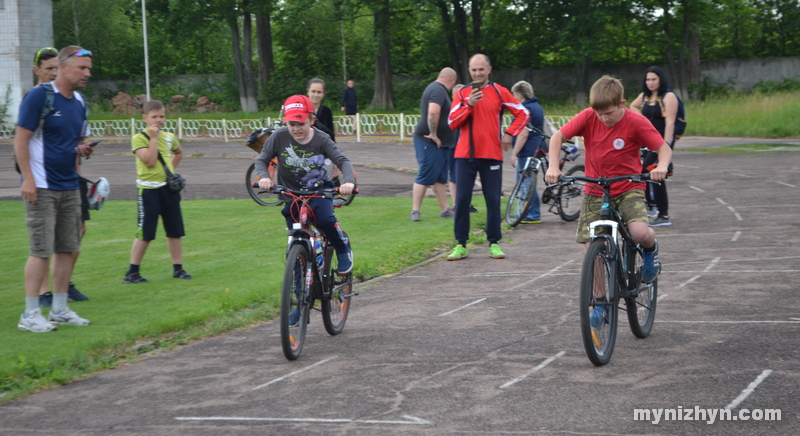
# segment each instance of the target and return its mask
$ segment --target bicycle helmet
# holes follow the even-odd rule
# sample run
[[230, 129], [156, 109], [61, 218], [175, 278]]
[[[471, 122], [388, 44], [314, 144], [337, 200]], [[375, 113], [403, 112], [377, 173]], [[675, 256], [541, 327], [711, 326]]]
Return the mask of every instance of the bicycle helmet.
[[97, 181], [92, 184], [87, 195], [89, 209], [94, 210], [99, 210], [107, 199], [110, 192], [110, 186], [108, 182], [104, 177], [100, 177]]

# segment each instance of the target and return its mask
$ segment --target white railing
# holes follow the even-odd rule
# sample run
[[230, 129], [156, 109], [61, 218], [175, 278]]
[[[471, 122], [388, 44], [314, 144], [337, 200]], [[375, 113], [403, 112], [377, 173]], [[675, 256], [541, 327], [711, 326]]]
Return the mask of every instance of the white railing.
[[[420, 118], [418, 114], [401, 114], [357, 114], [353, 116], [343, 115], [334, 117], [337, 138], [354, 138], [360, 143], [363, 139], [410, 140]], [[164, 130], [175, 134], [181, 139], [222, 139], [226, 142], [233, 140], [243, 140], [255, 129], [273, 126], [273, 118], [243, 120], [181, 119], [167, 119]], [[129, 138], [146, 128], [144, 121], [131, 118], [120, 120], [96, 120], [89, 123], [92, 138]], [[1, 123], [0, 128], [0, 140], [9, 140], [14, 138], [14, 123]], [[572, 116], [549, 116], [547, 117], [558, 129], [567, 122]], [[509, 126], [513, 117], [505, 115], [502, 120], [503, 130]]]

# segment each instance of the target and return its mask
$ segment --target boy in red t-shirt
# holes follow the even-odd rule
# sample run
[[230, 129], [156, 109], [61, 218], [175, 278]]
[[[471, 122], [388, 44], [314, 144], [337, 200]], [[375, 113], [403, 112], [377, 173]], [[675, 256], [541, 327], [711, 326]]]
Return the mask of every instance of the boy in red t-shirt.
[[[622, 83], [613, 77], [604, 76], [595, 82], [590, 91], [590, 107], [584, 110], [552, 136], [549, 147], [550, 156], [558, 156], [564, 139], [583, 135], [586, 152], [586, 176], [595, 178], [641, 173], [640, 147], [645, 147], [658, 154], [658, 166], [650, 172], [652, 181], [661, 181], [665, 179], [672, 152], [659, 133], [645, 117], [627, 109]], [[644, 195], [644, 183], [616, 183], [612, 188], [611, 195], [634, 240], [644, 248], [642, 282], [653, 282], [660, 272], [657, 243], [654, 230], [649, 226]], [[594, 189], [587, 183], [579, 221], [576, 242], [589, 244], [588, 224], [599, 219], [602, 190]], [[551, 165], [544, 178], [548, 184], [557, 183], [562, 173], [557, 165]]]

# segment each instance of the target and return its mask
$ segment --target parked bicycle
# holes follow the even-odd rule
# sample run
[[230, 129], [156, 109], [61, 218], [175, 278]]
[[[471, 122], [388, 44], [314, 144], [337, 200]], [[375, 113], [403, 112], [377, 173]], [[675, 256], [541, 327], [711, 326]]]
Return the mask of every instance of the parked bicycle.
[[[549, 160], [547, 153], [540, 148], [550, 137], [535, 127], [529, 125], [527, 129], [540, 135], [541, 141], [535, 156], [527, 158], [523, 167], [517, 169], [521, 174], [511, 194], [506, 206], [505, 217], [506, 222], [513, 227], [517, 226], [522, 220], [534, 197], [538, 175], [541, 168], [542, 177], [547, 171]], [[582, 184], [577, 184], [560, 186], [556, 185], [545, 187], [541, 197], [541, 203], [550, 205], [548, 211], [558, 215], [565, 221], [573, 221], [578, 218], [582, 201]], [[566, 141], [561, 148], [562, 153], [559, 159], [559, 168], [563, 170], [565, 164], [576, 160], [581, 155], [573, 141]], [[585, 166], [581, 164], [572, 166], [566, 173], [567, 176], [576, 176], [583, 175], [585, 171]]]
[[[270, 191], [263, 191], [258, 189], [258, 181], [260, 178], [255, 170], [255, 162], [252, 162], [247, 171], [245, 179], [248, 193], [253, 200], [260, 205], [265, 206], [278, 206], [284, 203], [282, 199], [277, 193]], [[258, 129], [251, 133], [246, 140], [246, 145], [257, 153], [261, 153], [264, 145], [269, 137], [282, 124], [277, 120], [273, 120], [273, 127], [267, 127]], [[331, 179], [337, 189], [342, 183], [341, 174], [333, 164], [325, 166], [332, 174]], [[279, 183], [280, 181], [276, 179], [277, 165], [277, 159], [275, 158], [270, 161], [268, 168], [270, 179]], [[353, 200], [356, 194], [352, 193], [346, 196], [337, 195], [336, 204], [349, 205]]]
[[638, 338], [645, 338], [650, 334], [655, 318], [658, 286], [657, 279], [649, 283], [641, 283], [643, 262], [642, 258], [643, 248], [634, 240], [616, 208], [610, 194], [612, 184], [619, 182], [648, 183], [657, 183], [650, 180], [650, 174], [635, 174], [611, 177], [592, 178], [580, 176], [562, 176], [556, 185], [569, 186], [577, 182], [594, 183], [603, 191], [600, 213], [600, 219], [589, 224], [590, 242], [583, 261], [580, 290], [580, 314], [582, 339], [589, 360], [596, 366], [604, 365], [610, 360], [614, 347], [617, 330], [618, 303], [624, 300], [631, 332]]
[[[325, 330], [331, 335], [336, 335], [342, 332], [350, 310], [350, 299], [359, 293], [353, 291], [352, 272], [342, 275], [337, 272], [338, 260], [334, 248], [322, 233], [313, 228], [314, 215], [308, 201], [316, 196], [334, 200], [338, 194], [338, 188], [328, 188], [293, 190], [280, 185], [273, 185], [271, 192], [289, 197], [293, 203], [299, 203], [296, 209], [298, 215], [293, 217], [293, 223], [289, 233], [280, 307], [280, 326], [282, 350], [287, 359], [294, 360], [299, 357], [305, 343], [307, 326], [310, 321], [310, 312], [312, 308], [321, 311]], [[314, 307], [316, 300], [320, 301], [320, 308]], [[334, 202], [335, 207], [341, 206]]]

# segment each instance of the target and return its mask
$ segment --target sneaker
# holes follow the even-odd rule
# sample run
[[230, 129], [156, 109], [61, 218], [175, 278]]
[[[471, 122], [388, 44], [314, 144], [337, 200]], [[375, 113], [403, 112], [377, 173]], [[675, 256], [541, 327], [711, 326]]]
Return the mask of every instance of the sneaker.
[[410, 217], [410, 220], [413, 221], [420, 221], [421, 219], [419, 210], [412, 210]]
[[463, 259], [468, 257], [468, 252], [467, 248], [462, 245], [457, 244], [451, 253], [447, 257], [447, 261], [455, 261]]
[[34, 333], [47, 332], [57, 330], [57, 327], [46, 320], [42, 315], [41, 310], [37, 308], [29, 312], [26, 316], [25, 312], [20, 316], [20, 320], [18, 324], [18, 329], [25, 331], [36, 332]]
[[78, 291], [73, 282], [70, 281], [68, 291], [68, 302], [75, 302], [86, 301], [90, 298], [86, 296], [79, 291]]
[[506, 257], [504, 253], [501, 250], [498, 244], [490, 244], [490, 257], [494, 259], [503, 259]]
[[48, 292], [39, 295], [39, 307], [52, 307], [52, 304], [53, 296], [52, 292], [48, 291]]
[[471, 203], [469, 207], [469, 212], [472, 213], [477, 213], [478, 211]]
[[299, 322], [300, 315], [299, 314], [299, 310], [296, 306], [293, 311], [289, 314], [289, 320], [288, 324], [291, 326], [296, 326]]
[[606, 311], [604, 306], [596, 306], [590, 316], [590, 326], [593, 328], [598, 328], [607, 322], [606, 315]]
[[73, 311], [68, 308], [61, 312], [56, 312], [51, 310], [48, 316], [48, 320], [52, 323], [59, 324], [67, 324], [81, 326], [87, 326], [91, 323], [89, 320], [81, 318]]
[[647, 283], [654, 281], [660, 273], [661, 267], [658, 255], [658, 244], [656, 240], [655, 249], [651, 252], [643, 252], [642, 282]]
[[659, 216], [654, 220], [650, 221], [649, 225], [652, 227], [663, 226], [670, 226], [671, 224], [671, 220], [667, 217]]
[[449, 208], [445, 209], [445, 210], [440, 212], [440, 217], [443, 218], [453, 218], [456, 216], [455, 215], [454, 211]]
[[348, 251], [344, 253], [337, 253], [338, 266], [337, 269], [338, 274], [343, 275], [347, 274], [351, 272], [353, 268], [353, 257], [352, 250], [348, 248]]
[[187, 273], [182, 269], [173, 272], [173, 278], [184, 279], [190, 279], [193, 277]]
[[523, 224], [538, 224], [542, 222], [540, 219], [524, 219], [521, 221], [519, 221]]
[[647, 208], [647, 216], [650, 218], [654, 218], [658, 216], [658, 210], [656, 206], [654, 205], [648, 205]]
[[121, 283], [125, 284], [146, 283], [148, 282], [148, 280], [144, 278], [138, 273], [134, 273], [130, 274], [127, 274]]

